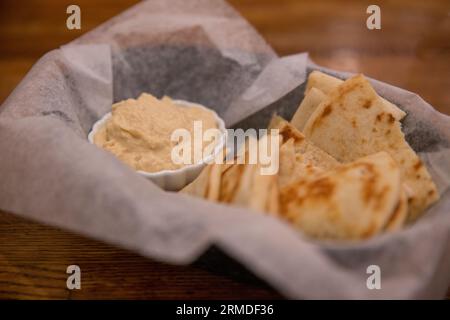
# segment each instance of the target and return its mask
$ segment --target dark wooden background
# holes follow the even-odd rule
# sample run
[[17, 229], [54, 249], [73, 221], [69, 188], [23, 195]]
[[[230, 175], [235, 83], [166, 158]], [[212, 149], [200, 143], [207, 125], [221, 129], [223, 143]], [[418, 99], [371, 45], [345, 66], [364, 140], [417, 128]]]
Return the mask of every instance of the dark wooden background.
[[[310, 1], [288, 0], [234, 0], [230, 3], [247, 18], [274, 48], [281, 55], [307, 51], [317, 63], [339, 70], [356, 71], [418, 93], [441, 112], [450, 114], [450, 0], [417, 1], [377, 1], [382, 11], [382, 30], [369, 31], [365, 26], [366, 10], [371, 1], [322, 0]], [[216, 272], [201, 263], [186, 267], [173, 266], [149, 260], [132, 253], [58, 229], [37, 224], [0, 211], [0, 298], [22, 298], [26, 299], [55, 298], [97, 299], [102, 298], [170, 299], [183, 298], [250, 298], [259, 299], [280, 297], [274, 290], [261, 282], [243, 279]], [[76, 1], [54, 0], [1, 0], [0, 5], [0, 104], [5, 99], [39, 57], [100, 24], [138, 1], [130, 0], [80, 0]], [[70, 31], [65, 28], [66, 9], [69, 4], [78, 4], [82, 11], [82, 31]], [[77, 291], [66, 290], [66, 267], [72, 264], [80, 265], [82, 272], [82, 289]]]

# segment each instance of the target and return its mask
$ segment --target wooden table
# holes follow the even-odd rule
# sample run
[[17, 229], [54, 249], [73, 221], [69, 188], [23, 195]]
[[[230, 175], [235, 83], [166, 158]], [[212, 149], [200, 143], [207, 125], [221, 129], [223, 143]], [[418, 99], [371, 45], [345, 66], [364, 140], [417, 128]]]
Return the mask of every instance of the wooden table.
[[[233, 0], [232, 4], [251, 22], [280, 55], [309, 51], [313, 60], [320, 64], [339, 70], [357, 71], [418, 93], [440, 111], [450, 115], [450, 4], [449, 0], [417, 1], [378, 1], [382, 11], [382, 30], [369, 31], [366, 27], [366, 8], [371, 2], [334, 0], [327, 1]], [[152, 261], [129, 252], [61, 230], [37, 224], [3, 212], [0, 217], [0, 298], [80, 298], [84, 299], [115, 298], [171, 298], [249, 298], [260, 299], [280, 297], [274, 290], [261, 282], [242, 279], [212, 271], [200, 262], [189, 267], [178, 267]], [[65, 28], [66, 8], [73, 1], [51, 0], [29, 0], [26, 5], [21, 1], [1, 0], [0, 8], [0, 103], [4, 100], [38, 58], [48, 51], [66, 43], [137, 2], [133, 0], [79, 0], [75, 2], [82, 9], [82, 31], [70, 31]], [[82, 272], [82, 289], [73, 291], [66, 290], [66, 267], [72, 264], [80, 265]]]

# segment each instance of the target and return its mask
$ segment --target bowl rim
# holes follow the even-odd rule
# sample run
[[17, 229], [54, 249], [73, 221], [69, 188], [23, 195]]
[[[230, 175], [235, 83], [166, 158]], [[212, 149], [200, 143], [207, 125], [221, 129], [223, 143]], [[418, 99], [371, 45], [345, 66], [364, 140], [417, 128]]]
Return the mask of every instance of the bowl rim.
[[[136, 172], [145, 177], [150, 178], [159, 178], [165, 176], [177, 175], [201, 168], [206, 165], [218, 155], [223, 149], [227, 140], [227, 130], [223, 119], [219, 117], [215, 110], [206, 107], [200, 104], [179, 99], [173, 99], [172, 102], [177, 105], [190, 108], [194, 107], [198, 107], [210, 112], [214, 115], [218, 129], [222, 132], [219, 141], [214, 148], [213, 152], [198, 163], [186, 165], [177, 169], [167, 169], [155, 172], [150, 172], [139, 170], [135, 170]], [[106, 122], [112, 115], [111, 110], [94, 123], [88, 135], [88, 141], [92, 144], [94, 144], [94, 137], [97, 132]]]

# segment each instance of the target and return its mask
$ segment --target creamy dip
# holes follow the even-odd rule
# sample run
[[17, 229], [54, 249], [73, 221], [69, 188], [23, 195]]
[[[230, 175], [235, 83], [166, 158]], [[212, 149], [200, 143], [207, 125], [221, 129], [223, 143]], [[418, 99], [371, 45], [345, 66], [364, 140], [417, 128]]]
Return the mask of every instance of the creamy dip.
[[216, 120], [214, 113], [199, 107], [189, 107], [177, 105], [169, 98], [165, 97], [160, 100], [149, 94], [143, 93], [136, 99], [128, 99], [117, 103], [112, 106], [112, 115], [94, 136], [94, 143], [117, 156], [120, 160], [137, 170], [152, 172], [177, 169], [184, 165], [174, 163], [171, 158], [171, 151], [177, 142], [171, 141], [171, 134], [176, 129], [187, 129], [193, 137], [194, 121], [202, 121], [203, 131], [212, 128], [217, 128]]

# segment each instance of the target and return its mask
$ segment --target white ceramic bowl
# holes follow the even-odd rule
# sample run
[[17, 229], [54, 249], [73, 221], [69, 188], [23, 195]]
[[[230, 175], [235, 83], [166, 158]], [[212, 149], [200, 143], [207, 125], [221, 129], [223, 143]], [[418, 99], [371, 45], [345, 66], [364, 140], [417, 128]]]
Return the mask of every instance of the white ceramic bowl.
[[[187, 165], [179, 169], [158, 171], [153, 173], [144, 171], [136, 171], [141, 175], [149, 179], [163, 189], [170, 191], [178, 191], [191, 182], [198, 176], [208, 161], [212, 160], [218, 154], [223, 150], [227, 139], [227, 133], [224, 122], [217, 114], [216, 112], [203, 106], [202, 105], [182, 100], [172, 100], [176, 105], [188, 107], [199, 107], [213, 113], [216, 119], [217, 127], [222, 133], [219, 141], [214, 149], [213, 153], [197, 164]], [[92, 129], [87, 136], [90, 143], [94, 143], [94, 137], [97, 132], [106, 122], [111, 116], [111, 112], [106, 114], [94, 124]]]

